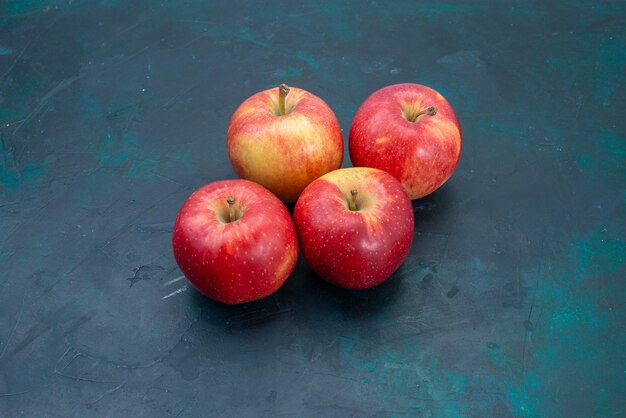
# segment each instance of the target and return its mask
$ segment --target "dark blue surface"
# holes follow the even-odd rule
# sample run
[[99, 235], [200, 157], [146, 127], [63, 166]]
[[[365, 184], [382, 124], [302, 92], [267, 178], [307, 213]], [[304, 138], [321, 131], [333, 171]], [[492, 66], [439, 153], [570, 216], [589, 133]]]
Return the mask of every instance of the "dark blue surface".
[[[623, 1], [488, 2], [362, 2], [311, 1], [299, 3], [106, 1], [13, 1], [0, 4], [0, 416], [369, 416], [623, 416], [626, 412], [625, 254], [626, 250], [626, 83], [626, 8]], [[181, 279], [169, 246], [176, 211], [192, 190], [210, 181], [234, 177], [225, 148], [225, 130], [234, 108], [249, 95], [282, 82], [310, 90], [327, 101], [336, 113], [346, 134], [357, 106], [375, 89], [398, 82], [419, 82], [441, 91], [456, 109], [464, 132], [463, 156], [454, 177], [436, 193], [415, 203], [415, 239], [409, 258], [391, 280], [370, 291], [346, 292], [323, 283], [300, 260], [291, 278], [274, 296], [246, 306], [228, 307], [206, 300]]]

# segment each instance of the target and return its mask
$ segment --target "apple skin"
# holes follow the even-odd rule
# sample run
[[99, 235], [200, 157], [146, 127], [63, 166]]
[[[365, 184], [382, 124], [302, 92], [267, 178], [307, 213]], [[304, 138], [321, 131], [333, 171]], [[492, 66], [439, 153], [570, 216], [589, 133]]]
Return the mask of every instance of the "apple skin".
[[[353, 165], [378, 168], [390, 173], [402, 183], [411, 200], [423, 197], [433, 192], [449, 179], [456, 167], [460, 157], [462, 141], [461, 128], [455, 112], [443, 96], [436, 91], [423, 85], [406, 83], [388, 86], [377, 91], [367, 98], [357, 111], [350, 129], [349, 142], [350, 159]], [[415, 122], [411, 122], [405, 117], [432, 106], [436, 107], [436, 115], [422, 114]]]
[[[195, 191], [182, 206], [175, 222], [172, 241], [174, 256], [182, 272], [199, 291], [211, 299], [227, 304], [238, 304], [263, 298], [273, 293], [284, 283], [295, 266], [298, 250], [296, 231], [287, 209], [272, 193], [258, 184], [245, 180], [224, 180], [208, 184]], [[236, 200], [232, 206], [238, 219], [229, 223], [229, 205], [227, 200], [230, 195]]]
[[[294, 211], [294, 220], [303, 254], [313, 271], [328, 282], [347, 289], [366, 289], [377, 285], [385, 280], [398, 269], [408, 254], [413, 239], [414, 217], [411, 203], [401, 184], [391, 175], [381, 170], [370, 168], [346, 168], [331, 172], [312, 182], [303, 192], [297, 202]], [[356, 203], [358, 211], [348, 209], [352, 189], [357, 190]]]
[[302, 89], [291, 88], [286, 97], [286, 115], [278, 115], [278, 89], [274, 88], [257, 93], [244, 101], [233, 114], [227, 130], [227, 147], [230, 160], [239, 177], [257, 182], [270, 190], [284, 202], [295, 202], [302, 191], [310, 182], [324, 174], [340, 167], [343, 159], [343, 142], [341, 130], [337, 118], [329, 106], [320, 98]]

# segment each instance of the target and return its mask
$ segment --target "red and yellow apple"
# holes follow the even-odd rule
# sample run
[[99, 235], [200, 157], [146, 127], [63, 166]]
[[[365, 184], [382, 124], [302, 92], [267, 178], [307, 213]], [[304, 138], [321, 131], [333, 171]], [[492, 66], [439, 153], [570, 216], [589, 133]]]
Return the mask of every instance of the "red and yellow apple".
[[208, 184], [195, 191], [182, 206], [175, 223], [173, 234], [173, 249], [175, 258], [181, 270], [190, 282], [202, 293], [212, 299], [228, 304], [238, 304], [263, 298], [273, 293], [284, 283], [295, 266], [298, 249], [296, 232], [288, 210], [271, 192], [256, 183], [245, 180], [225, 180]]
[[312, 182], [303, 192], [297, 202], [294, 211], [294, 220], [303, 254], [313, 271], [329, 282], [346, 289], [363, 289], [372, 287], [384, 281], [397, 270], [408, 254], [413, 238], [414, 219], [411, 202], [401, 184], [392, 176], [384, 171], [372, 168], [347, 168], [333, 171]]
[[290, 88], [283, 84], [279, 87], [260, 92], [245, 100], [237, 109], [231, 119], [227, 132], [227, 144], [228, 154], [233, 166], [239, 177], [257, 182], [271, 191], [284, 202], [295, 202], [302, 191], [310, 182], [324, 174], [340, 167], [343, 157], [343, 142], [340, 127], [335, 115], [329, 106], [320, 98], [304, 90], [297, 88]]
[[350, 130], [349, 147], [351, 161], [354, 166], [372, 167], [381, 169], [391, 174], [400, 181], [412, 200], [428, 195], [437, 189], [450, 178], [460, 158], [462, 138], [461, 128], [454, 110], [443, 96], [436, 91], [423, 85], [406, 83], [388, 86], [377, 91], [367, 98], [357, 111]]

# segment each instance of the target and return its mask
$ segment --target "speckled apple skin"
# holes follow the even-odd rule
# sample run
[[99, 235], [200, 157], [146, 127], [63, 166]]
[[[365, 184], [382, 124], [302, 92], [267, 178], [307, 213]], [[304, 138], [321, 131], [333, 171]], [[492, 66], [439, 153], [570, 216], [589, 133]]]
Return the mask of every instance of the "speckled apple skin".
[[[303, 254], [309, 265], [320, 277], [338, 286], [349, 289], [366, 289], [380, 284], [397, 270], [408, 254], [413, 239], [414, 217], [411, 203], [401, 184], [391, 175], [381, 170], [370, 168], [347, 168], [331, 172], [312, 182], [302, 193], [294, 209], [294, 219]], [[352, 189], [357, 189], [357, 211], [350, 210], [348, 201]]]
[[[351, 161], [354, 166], [372, 167], [384, 170], [396, 177], [403, 185], [411, 200], [426, 196], [436, 190], [450, 178], [456, 167], [461, 154], [462, 134], [458, 119], [453, 109], [446, 99], [436, 91], [423, 85], [406, 83], [390, 86], [380, 89], [367, 98], [357, 111], [350, 129], [349, 142], [349, 149]], [[433, 116], [426, 114], [419, 116], [415, 122], [409, 122], [403, 115], [403, 107], [413, 107], [423, 109], [436, 105], [437, 113]]]
[[[223, 180], [206, 185], [195, 191], [183, 205], [176, 219], [172, 238], [174, 255], [181, 270], [190, 282], [202, 293], [212, 299], [228, 304], [238, 304], [263, 298], [273, 293], [284, 283], [295, 266], [298, 248], [296, 232], [288, 211], [278, 198], [262, 186], [248, 180]], [[228, 212], [227, 196], [235, 197], [235, 206], [241, 217], [233, 222], [225, 222]]]
[[292, 87], [286, 97], [287, 114], [279, 116], [275, 114], [278, 107], [278, 89], [274, 88], [257, 93], [243, 102], [233, 114], [227, 130], [227, 147], [230, 160], [239, 177], [257, 182], [270, 190], [284, 202], [295, 202], [302, 191], [309, 183], [324, 174], [340, 167], [343, 159], [344, 146], [339, 122], [330, 107], [320, 98], [304, 90]]

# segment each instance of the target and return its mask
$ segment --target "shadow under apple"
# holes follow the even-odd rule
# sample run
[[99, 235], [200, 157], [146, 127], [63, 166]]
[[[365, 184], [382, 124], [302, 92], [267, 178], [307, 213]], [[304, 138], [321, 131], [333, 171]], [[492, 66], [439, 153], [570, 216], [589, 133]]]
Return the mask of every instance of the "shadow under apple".
[[412, 201], [413, 210], [415, 222], [415, 231], [429, 230], [447, 230], [451, 224], [451, 221], [454, 216], [455, 198], [455, 188], [453, 184], [444, 184], [443, 186], [431, 194], [422, 198], [418, 199]]
[[281, 304], [279, 294], [282, 288], [273, 294], [265, 298], [251, 302], [235, 305], [229, 305], [209, 299], [192, 287], [191, 303], [201, 310], [200, 320], [204, 322], [208, 322], [211, 327], [215, 327], [222, 328], [223, 331], [257, 328], [290, 314], [292, 311], [292, 307]]
[[382, 283], [372, 288], [361, 290], [350, 290], [341, 288], [326, 281], [317, 275], [303, 260], [303, 264], [299, 270], [299, 279], [302, 280], [301, 293], [306, 296], [300, 301], [307, 309], [312, 311], [319, 310], [337, 314], [341, 316], [356, 319], [381, 312], [393, 304], [402, 292], [403, 283], [400, 273], [402, 267], [388, 279]]

